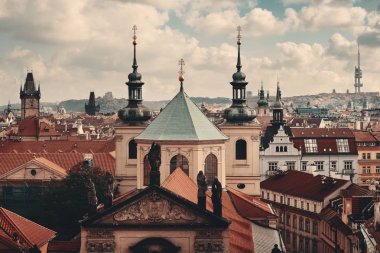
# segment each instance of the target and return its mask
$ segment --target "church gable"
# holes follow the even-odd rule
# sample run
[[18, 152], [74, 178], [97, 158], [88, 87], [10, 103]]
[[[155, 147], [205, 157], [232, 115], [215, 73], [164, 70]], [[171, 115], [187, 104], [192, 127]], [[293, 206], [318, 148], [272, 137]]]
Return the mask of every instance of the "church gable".
[[96, 218], [96, 216], [92, 223], [89, 219], [89, 225], [97, 226], [101, 225], [124, 226], [132, 226], [137, 225], [141, 226], [164, 225], [169, 225], [177, 226], [181, 225], [185, 226], [189, 225], [194, 226], [207, 226], [212, 225], [216, 227], [227, 227], [229, 223], [223, 219], [213, 215], [212, 213], [199, 210], [197, 206], [192, 203], [161, 188], [153, 187], [146, 189], [122, 203], [107, 210], [100, 217]]
[[44, 180], [59, 179], [63, 179], [67, 174], [65, 170], [56, 164], [49, 161], [43, 158], [34, 158], [28, 162], [17, 167], [0, 176], [0, 179], [15, 180]]

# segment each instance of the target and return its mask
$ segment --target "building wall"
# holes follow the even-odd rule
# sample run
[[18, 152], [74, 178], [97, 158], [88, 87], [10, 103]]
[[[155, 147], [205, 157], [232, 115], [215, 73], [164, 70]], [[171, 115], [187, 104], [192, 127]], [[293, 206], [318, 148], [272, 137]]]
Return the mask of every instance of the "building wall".
[[[217, 143], [204, 144], [183, 142], [177, 141], [179, 142], [156, 142], [161, 145], [161, 168], [160, 166], [161, 182], [163, 182], [170, 174], [170, 162], [173, 157], [177, 155], [181, 155], [185, 156], [189, 163], [189, 176], [195, 183], [197, 175], [200, 170], [204, 171], [205, 165], [205, 160], [208, 155], [211, 154], [215, 155], [217, 159], [217, 176], [223, 187], [226, 185], [225, 164], [226, 154], [224, 141]], [[149, 143], [138, 143], [137, 175], [137, 188], [142, 189], [144, 186], [144, 159], [150, 150], [151, 144]]]
[[[152, 238], [157, 237], [165, 239], [177, 246], [181, 247], [179, 253], [188, 253], [201, 252], [196, 250], [195, 245], [197, 239], [205, 239], [206, 242], [208, 238], [199, 238], [197, 230], [189, 229], [184, 230], [178, 229], [165, 229], [161, 227], [157, 230], [151, 229], [122, 229], [121, 228], [113, 229], [110, 235], [97, 238], [97, 236], [92, 235], [89, 230], [82, 227], [81, 232], [82, 243], [80, 252], [83, 253], [96, 252], [87, 249], [87, 243], [90, 242], [96, 243], [109, 242], [114, 243], [115, 250], [111, 252], [120, 253], [131, 253], [130, 247], [147, 238]], [[229, 247], [229, 235], [228, 231], [224, 231], [220, 234], [214, 231], [215, 234], [219, 234], [220, 236], [216, 241], [222, 240], [224, 248], [222, 252], [230, 252]], [[212, 244], [212, 239], [208, 241]]]
[[[322, 201], [318, 201], [306, 199], [294, 196], [286, 195], [280, 193], [262, 189], [262, 199], [267, 202], [271, 203], [275, 209], [278, 216], [277, 223], [277, 227], [282, 235], [284, 241], [288, 252], [308, 252], [312, 253], [325, 252], [335, 252], [335, 238], [332, 232], [336, 230], [324, 221], [319, 215], [323, 208], [324, 208], [329, 204], [329, 200], [339, 195], [340, 189], [338, 189]], [[355, 245], [358, 245], [358, 238], [356, 237], [349, 238], [337, 229], [338, 240], [337, 243], [344, 251], [342, 252], [354, 253], [359, 251]], [[346, 188], [349, 183], [348, 183], [341, 188], [341, 189]], [[309, 203], [309, 210], [307, 207], [307, 203]], [[295, 206], [295, 199], [297, 204]], [[353, 251], [350, 250], [352, 246]], [[283, 197], [281, 201], [281, 196]]]
[[283, 171], [288, 169], [287, 162], [294, 162], [294, 169], [300, 171], [301, 169], [301, 154], [299, 150], [295, 148], [293, 143], [285, 133], [283, 129], [284, 128], [280, 128], [277, 135], [273, 137], [273, 142], [269, 143], [269, 147], [266, 149], [260, 152], [260, 168], [261, 180], [265, 180], [271, 173], [269, 169], [269, 163], [277, 163], [277, 168], [283, 170]]
[[358, 151], [358, 184], [361, 185], [369, 185], [372, 180], [380, 181], [380, 146], [364, 147], [359, 146], [357, 147]]
[[21, 119], [23, 119], [28, 117], [37, 116], [38, 118], [39, 114], [39, 100], [34, 98], [26, 98], [21, 100]]
[[144, 130], [146, 126], [133, 126], [123, 125], [115, 127], [115, 132], [116, 154], [116, 165], [115, 176], [119, 185], [119, 189], [121, 193], [125, 193], [129, 190], [137, 187], [136, 179], [137, 175], [137, 159], [129, 159], [128, 155], [129, 153], [129, 149], [128, 145], [130, 141]]
[[[253, 125], [241, 126], [220, 125], [219, 127], [224, 134], [229, 138], [226, 143], [226, 157], [225, 164], [226, 182], [228, 186], [250, 195], [260, 196], [260, 169], [259, 156], [260, 134], [261, 130], [260, 126]], [[236, 160], [236, 142], [241, 139], [246, 141], [247, 145], [247, 159], [243, 160]], [[244, 184], [245, 188], [241, 189], [237, 188], [238, 184]]]

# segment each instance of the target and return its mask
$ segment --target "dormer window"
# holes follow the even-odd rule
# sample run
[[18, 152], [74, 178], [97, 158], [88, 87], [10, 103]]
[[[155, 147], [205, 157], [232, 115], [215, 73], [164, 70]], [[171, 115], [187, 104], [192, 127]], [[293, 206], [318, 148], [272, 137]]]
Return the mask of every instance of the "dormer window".
[[317, 144], [316, 139], [305, 139], [304, 141], [305, 145], [305, 149], [307, 153], [314, 153], [318, 152]]
[[338, 152], [348, 152], [350, 151], [348, 143], [348, 139], [336, 139], [337, 146]]

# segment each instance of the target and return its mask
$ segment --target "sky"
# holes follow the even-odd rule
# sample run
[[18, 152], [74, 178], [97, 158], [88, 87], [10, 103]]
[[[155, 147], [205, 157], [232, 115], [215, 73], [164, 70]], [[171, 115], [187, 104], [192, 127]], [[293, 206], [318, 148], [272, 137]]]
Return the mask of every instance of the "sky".
[[231, 88], [232, 75], [236, 70], [237, 47], [236, 42], [236, 26], [242, 26], [242, 71], [246, 74], [247, 88], [256, 94], [262, 80], [265, 89], [274, 94], [278, 75], [283, 96], [303, 95], [330, 92], [335, 88], [337, 92], [354, 91], [354, 68], [357, 63], [357, 41], [360, 46], [364, 91], [380, 91], [380, 0], [182, 0], [78, 0], [74, 1], [60, 0], [0, 0], [0, 104], [18, 103], [20, 85], [24, 83], [28, 68], [32, 69], [36, 82], [41, 84], [42, 102], [58, 102], [63, 100], [88, 98], [90, 90], [99, 96], [110, 90], [116, 98], [127, 97], [127, 76], [132, 70], [133, 50], [132, 39], [133, 35], [132, 26], [137, 25], [137, 61], [143, 82], [143, 100], [171, 99], [179, 90], [178, 73], [178, 62], [182, 57], [185, 61], [184, 88], [189, 96], [230, 97], [232, 93]]

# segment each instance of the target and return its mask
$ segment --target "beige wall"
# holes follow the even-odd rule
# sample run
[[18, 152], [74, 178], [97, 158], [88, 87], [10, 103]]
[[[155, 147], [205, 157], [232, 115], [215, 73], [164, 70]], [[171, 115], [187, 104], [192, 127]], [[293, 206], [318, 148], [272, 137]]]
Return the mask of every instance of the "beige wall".
[[[226, 143], [226, 184], [230, 187], [234, 188], [250, 195], [260, 196], [260, 180], [259, 157], [260, 133], [261, 129], [260, 126], [253, 125], [245, 126], [234, 126], [222, 125], [219, 126], [221, 130], [229, 139]], [[236, 141], [243, 138], [247, 143], [247, 160], [235, 160], [235, 153]], [[237, 189], [237, 184], [245, 184], [245, 189]]]
[[128, 155], [129, 151], [128, 149], [128, 145], [130, 141], [144, 130], [146, 126], [134, 126], [123, 125], [115, 127], [116, 154], [116, 166], [115, 177], [119, 185], [119, 189], [121, 193], [124, 193], [131, 189], [136, 188], [137, 164], [137, 159], [128, 159]]
[[[168, 143], [162, 143], [158, 142], [161, 146], [161, 165], [160, 170], [162, 183], [170, 174], [170, 160], [175, 156], [179, 154], [185, 156], [189, 162], [189, 177], [196, 182], [196, 177], [200, 169], [204, 171], [205, 163], [205, 159], [209, 154], [213, 154], [217, 157], [218, 163], [218, 177], [224, 188], [226, 183], [225, 178], [225, 143], [205, 144], [189, 144], [177, 142], [172, 144]], [[150, 149], [150, 143], [139, 143], [138, 146], [137, 186], [139, 189], [145, 187], [143, 186], [144, 164], [144, 158], [148, 153]]]

